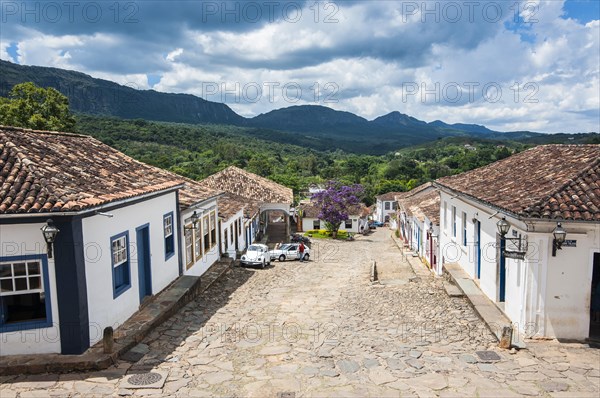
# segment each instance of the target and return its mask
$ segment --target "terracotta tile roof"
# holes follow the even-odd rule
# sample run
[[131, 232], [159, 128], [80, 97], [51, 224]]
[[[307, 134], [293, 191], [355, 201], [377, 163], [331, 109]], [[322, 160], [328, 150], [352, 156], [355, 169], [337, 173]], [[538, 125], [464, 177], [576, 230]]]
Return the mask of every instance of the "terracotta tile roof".
[[[184, 177], [172, 174], [184, 182], [183, 188], [179, 190], [179, 203], [181, 209], [185, 209], [205, 200], [216, 197], [223, 194], [223, 191], [216, 190], [203, 185], [199, 181], [195, 181]], [[221, 205], [221, 198], [219, 198], [219, 209]]]
[[77, 211], [124, 199], [130, 198], [175, 187], [183, 182], [178, 176], [135, 160], [89, 136], [6, 127], [0, 126], [0, 214], [27, 213], [68, 212]]
[[257, 201], [239, 196], [231, 193], [226, 193], [220, 197], [218, 202], [219, 210], [219, 215], [224, 217], [227, 220], [236, 214], [239, 210], [243, 209], [245, 214], [247, 214], [251, 217], [255, 215], [259, 211], [260, 207], [260, 203]]
[[[319, 207], [315, 205], [312, 201], [311, 203], [303, 203], [297, 207], [303, 211], [303, 218], [317, 218], [320, 211]], [[349, 216], [353, 216], [364, 217], [368, 216], [370, 213], [364, 205], [360, 204], [359, 205], [353, 206], [349, 209]]]
[[373, 213], [373, 206], [369, 206], [371, 207], [363, 207], [361, 215], [363, 218], [367, 217]]
[[390, 192], [376, 196], [376, 199], [382, 201], [393, 201], [395, 200], [395, 196], [404, 193], [402, 192]]
[[228, 192], [246, 198], [250, 198], [263, 203], [274, 203], [293, 204], [293, 190], [268, 179], [246, 171], [234, 166], [231, 166], [203, 180], [202, 185], [215, 189]]
[[404, 210], [407, 214], [415, 217], [423, 223], [425, 216], [436, 225], [439, 225], [440, 199], [439, 189], [434, 187], [432, 183], [426, 183], [400, 195], [396, 195], [396, 199], [400, 208]]
[[441, 186], [463, 193], [485, 203], [507, 210], [519, 216], [528, 218], [556, 219], [590, 221], [600, 221], [600, 145], [545, 145], [533, 148], [481, 168], [453, 176], [441, 178], [436, 182]]

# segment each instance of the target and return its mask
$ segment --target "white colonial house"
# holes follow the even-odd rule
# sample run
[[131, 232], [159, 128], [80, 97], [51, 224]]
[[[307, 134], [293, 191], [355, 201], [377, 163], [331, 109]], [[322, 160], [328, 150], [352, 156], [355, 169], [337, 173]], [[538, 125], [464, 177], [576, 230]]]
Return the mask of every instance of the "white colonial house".
[[395, 221], [391, 216], [396, 213], [397, 207], [397, 203], [395, 199], [396, 195], [403, 194], [400, 192], [390, 192], [380, 195], [376, 196], [375, 219], [380, 222], [384, 223], [388, 222], [395, 223]]
[[411, 250], [418, 254], [421, 259], [435, 274], [442, 275], [442, 268], [439, 259], [439, 219], [440, 197], [439, 189], [435, 187], [432, 183], [426, 183], [408, 192], [396, 195], [398, 207], [398, 211], [397, 215], [399, 236]]
[[[242, 228], [244, 239], [244, 248], [258, 239], [267, 234], [278, 242], [289, 237], [291, 230], [292, 216], [291, 209], [293, 202], [293, 190], [273, 181], [234, 166], [231, 166], [201, 181], [201, 185], [212, 189], [226, 192], [231, 195], [226, 200], [235, 202], [223, 215], [222, 219], [229, 229], [227, 251], [232, 255], [235, 251], [231, 243], [235, 240], [231, 238], [231, 226], [235, 219], [239, 219], [239, 205], [244, 206], [242, 223], [243, 227], [238, 230], [238, 241], [237, 248], [239, 252]], [[283, 221], [274, 225], [268, 222], [275, 214]], [[277, 234], [268, 232], [268, 228], [274, 230]], [[223, 236], [226, 231], [223, 227]], [[235, 237], [235, 225], [233, 231]]]
[[[368, 217], [370, 213], [370, 209], [361, 204], [360, 205], [352, 206], [349, 212], [348, 217], [345, 221], [341, 223], [339, 230], [354, 233], [362, 233], [368, 230]], [[312, 201], [299, 205], [299, 224], [302, 228], [300, 232], [304, 232], [312, 230], [326, 229], [325, 222], [318, 218], [320, 210]]]
[[182, 271], [184, 275], [202, 276], [215, 262], [219, 260], [222, 254], [219, 243], [220, 235], [218, 219], [222, 198], [224, 193], [204, 186], [195, 181], [177, 176], [178, 178], [184, 180], [185, 184], [179, 192], [179, 207], [178, 228], [175, 229], [182, 238], [178, 240], [182, 242]]
[[440, 179], [435, 183], [441, 189], [440, 230], [440, 245], [443, 264], [456, 263], [476, 282], [487, 297], [498, 305], [521, 333], [533, 337], [547, 337], [580, 341], [599, 338], [600, 325], [590, 321], [591, 303], [598, 300], [600, 277], [600, 145], [546, 145], [536, 147], [487, 166], [458, 175]]
[[254, 200], [230, 193], [227, 193], [219, 199], [219, 213], [221, 228], [221, 252], [231, 258], [236, 258], [239, 253], [247, 248], [253, 242], [257, 234], [252, 232], [257, 229], [258, 220], [259, 204]]
[[[218, 191], [198, 191], [195, 183], [160, 169], [136, 161], [89, 136], [6, 127], [0, 127], [0, 352], [4, 355], [53, 353], [80, 354], [101, 339], [106, 327], [117, 328], [136, 312], [147, 297], [158, 294], [183, 273], [201, 274], [208, 264], [217, 260], [215, 221]], [[202, 232], [202, 247], [206, 249], [197, 258], [206, 257], [206, 263], [197, 268], [185, 267], [181, 244], [188, 215], [198, 212], [197, 204], [202, 206], [201, 221], [205, 225], [194, 230]], [[184, 192], [180, 201], [179, 190]]]

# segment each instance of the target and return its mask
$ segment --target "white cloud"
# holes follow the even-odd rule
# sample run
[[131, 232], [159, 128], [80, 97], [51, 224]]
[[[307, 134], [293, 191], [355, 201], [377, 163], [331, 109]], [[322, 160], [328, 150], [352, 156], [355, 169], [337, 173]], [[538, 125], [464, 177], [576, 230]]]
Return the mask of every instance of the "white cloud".
[[[147, 89], [147, 74], [161, 75], [161, 80], [153, 88], [160, 91], [190, 93], [215, 101], [227, 103], [241, 115], [250, 116], [291, 105], [318, 104], [353, 112], [370, 119], [395, 110], [429, 121], [440, 119], [450, 123], [462, 122], [483, 124], [498, 130], [532, 129], [550, 132], [600, 130], [596, 109], [600, 109], [600, 63], [598, 57], [600, 22], [596, 20], [583, 25], [574, 20], [562, 18], [563, 1], [519, 2], [520, 18], [514, 18], [515, 6], [513, 2], [495, 2], [502, 5], [502, 19], [495, 21], [482, 17], [483, 2], [471, 21], [465, 8], [459, 21], [451, 22], [442, 2], [430, 2], [428, 7], [438, 6], [438, 15], [422, 15], [419, 10], [409, 10], [407, 5], [424, 3], [383, 1], [341, 3], [334, 16], [338, 23], [322, 23], [326, 14], [323, 9], [316, 24], [313, 9], [305, 8], [301, 19], [294, 23], [282, 19], [240, 30], [201, 30], [202, 26], [182, 25], [174, 43], [155, 42], [123, 30], [117, 33], [55, 34], [38, 32], [34, 26], [20, 31], [19, 50], [21, 63], [52, 66], [77, 70], [120, 83]], [[464, 92], [460, 102], [448, 102], [456, 83], [464, 89], [466, 84], [476, 84], [473, 99]], [[497, 102], [486, 101], [481, 88], [496, 83], [503, 93]], [[435, 89], [437, 83], [440, 89], [437, 102], [433, 94], [422, 96], [422, 88]], [[293, 88], [297, 83], [302, 89], [302, 96], [283, 90], [284, 85]], [[0, 41], [0, 55], [6, 60], [8, 41]], [[420, 91], [414, 95], [406, 95], [406, 87], [416, 85]], [[518, 19], [531, 22], [536, 22], [515, 26]]]

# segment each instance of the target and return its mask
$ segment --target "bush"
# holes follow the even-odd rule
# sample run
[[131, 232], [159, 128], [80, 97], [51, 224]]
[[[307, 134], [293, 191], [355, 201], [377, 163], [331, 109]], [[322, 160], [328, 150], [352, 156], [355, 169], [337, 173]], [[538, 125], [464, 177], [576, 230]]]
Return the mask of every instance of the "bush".
[[[310, 230], [305, 232], [305, 236], [321, 239], [331, 238], [332, 236], [332, 232], [324, 229], [319, 229], [321, 230]], [[339, 230], [336, 239], [340, 239], [345, 240], [348, 236], [348, 232], [343, 230]]]

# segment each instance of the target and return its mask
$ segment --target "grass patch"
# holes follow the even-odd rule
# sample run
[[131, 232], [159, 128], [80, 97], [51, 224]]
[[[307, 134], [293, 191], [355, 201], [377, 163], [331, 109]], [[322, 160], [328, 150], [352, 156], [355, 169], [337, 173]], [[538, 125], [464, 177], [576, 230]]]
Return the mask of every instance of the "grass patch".
[[[332, 233], [324, 229], [319, 229], [321, 230], [311, 230], [307, 231], [304, 235], [311, 238], [322, 239], [331, 239], [332, 237]], [[339, 239], [344, 240], [348, 238], [348, 232], [344, 230], [339, 230], [337, 234], [337, 238], [335, 239]]]

